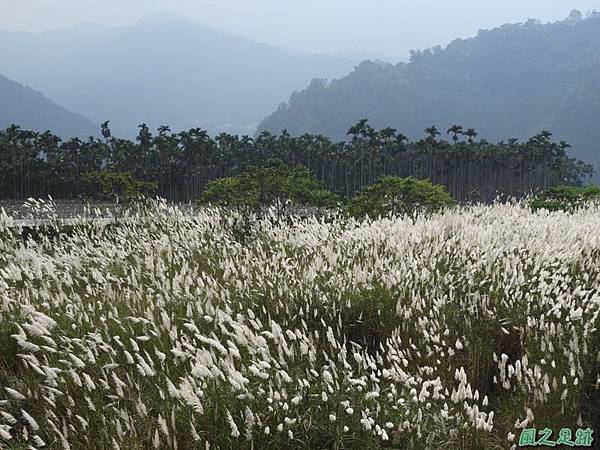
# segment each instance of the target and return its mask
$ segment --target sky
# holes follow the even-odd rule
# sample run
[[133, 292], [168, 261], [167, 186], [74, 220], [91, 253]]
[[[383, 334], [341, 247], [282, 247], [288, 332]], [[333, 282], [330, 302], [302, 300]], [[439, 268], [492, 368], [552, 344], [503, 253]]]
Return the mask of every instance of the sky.
[[492, 28], [506, 23], [522, 22], [530, 18], [538, 18], [545, 22], [565, 18], [575, 7], [584, 13], [600, 7], [598, 0], [0, 0], [2, 4], [0, 16], [0, 29], [36, 31], [67, 27], [90, 21], [113, 25], [133, 24], [146, 15], [168, 11], [265, 43], [315, 52], [330, 52], [355, 49], [367, 50], [381, 55], [405, 58], [410, 49], [421, 49], [437, 45], [445, 45], [455, 38], [473, 36], [481, 29]]

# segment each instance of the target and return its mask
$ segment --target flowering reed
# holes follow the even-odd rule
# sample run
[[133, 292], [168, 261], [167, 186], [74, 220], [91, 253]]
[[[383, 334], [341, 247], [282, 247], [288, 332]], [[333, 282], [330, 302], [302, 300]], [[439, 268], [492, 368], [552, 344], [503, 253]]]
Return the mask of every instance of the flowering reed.
[[159, 201], [111, 223], [81, 223], [64, 232], [24, 239], [0, 212], [0, 446], [77, 449], [190, 448], [236, 449], [297, 448], [510, 448], [523, 427], [596, 426], [600, 379], [600, 341], [597, 324], [600, 313], [600, 210], [594, 207], [572, 213], [533, 213], [520, 204], [459, 208], [428, 217], [396, 217], [360, 222], [349, 219], [290, 218], [283, 222], [264, 217], [243, 220], [229, 211], [203, 209], [192, 213]]

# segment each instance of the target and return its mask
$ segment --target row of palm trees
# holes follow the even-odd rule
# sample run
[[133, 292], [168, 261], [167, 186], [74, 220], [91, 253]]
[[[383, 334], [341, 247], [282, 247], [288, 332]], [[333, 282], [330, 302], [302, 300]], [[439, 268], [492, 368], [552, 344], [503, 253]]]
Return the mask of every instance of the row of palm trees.
[[0, 198], [11, 199], [52, 196], [67, 199], [98, 194], [85, 181], [85, 174], [101, 170], [132, 173], [136, 179], [157, 183], [157, 195], [176, 201], [185, 201], [197, 198], [210, 180], [236, 174], [248, 167], [269, 159], [279, 159], [290, 165], [304, 165], [331, 190], [345, 196], [350, 196], [373, 182], [381, 175], [411, 176], [428, 179], [445, 186], [459, 200], [490, 201], [500, 194], [518, 196], [559, 184], [579, 184], [592, 173], [592, 167], [568, 156], [568, 143], [552, 141], [550, 132], [544, 131], [523, 142], [512, 139], [506, 142], [494, 143], [476, 139], [478, 135], [474, 129], [454, 125], [447, 130], [452, 142], [442, 140], [440, 131], [434, 126], [426, 128], [423, 140], [411, 141], [392, 127], [375, 131], [365, 119], [352, 126], [346, 142], [334, 142], [321, 135], [292, 136], [285, 131], [278, 135], [264, 132], [254, 138], [223, 133], [213, 138], [205, 131], [197, 128], [177, 133], [166, 126], [160, 127], [154, 135], [146, 125], [140, 125], [135, 141], [113, 137], [108, 122], [101, 125], [102, 139], [91, 137], [85, 142], [76, 138], [64, 141], [50, 132], [38, 133], [12, 126], [0, 134]]

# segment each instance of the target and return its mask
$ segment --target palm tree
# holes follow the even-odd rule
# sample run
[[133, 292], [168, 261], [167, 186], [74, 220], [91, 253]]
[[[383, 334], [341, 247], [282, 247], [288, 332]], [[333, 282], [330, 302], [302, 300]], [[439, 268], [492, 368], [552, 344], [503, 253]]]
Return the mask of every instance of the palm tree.
[[407, 136], [400, 132], [396, 135], [396, 142], [399, 144], [403, 144], [407, 142], [409, 140]]
[[171, 131], [169, 126], [163, 125], [161, 126], [159, 126], [158, 129], [159, 135], [164, 137], [165, 135]]
[[468, 142], [469, 144], [473, 144], [474, 140], [478, 135], [474, 128], [470, 128], [462, 134], [468, 137]]
[[384, 145], [389, 143], [396, 139], [397, 139], [396, 133], [396, 129], [389, 127], [387, 127], [379, 131], [379, 135], [381, 138], [382, 144]]
[[463, 127], [459, 125], [453, 125], [447, 130], [447, 134], [453, 134], [452, 138], [455, 143], [459, 140], [458, 136], [459, 134], [463, 134]]
[[353, 140], [359, 137], [363, 137], [367, 135], [368, 119], [361, 119], [359, 122], [350, 127], [350, 128], [347, 133], [347, 135], [349, 135], [353, 136]]
[[436, 136], [438, 136], [442, 134], [438, 131], [437, 126], [434, 125], [430, 127], [424, 129], [425, 132], [428, 136], [430, 140], [435, 141]]
[[101, 124], [101, 133], [107, 143], [110, 140], [111, 136], [111, 131], [109, 127], [109, 125], [110, 121], [107, 121]]

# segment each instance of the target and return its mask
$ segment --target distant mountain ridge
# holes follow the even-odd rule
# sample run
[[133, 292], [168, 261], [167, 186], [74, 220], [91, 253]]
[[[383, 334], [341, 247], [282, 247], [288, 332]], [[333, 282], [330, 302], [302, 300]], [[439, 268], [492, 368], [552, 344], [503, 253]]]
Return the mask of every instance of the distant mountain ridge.
[[362, 118], [368, 118], [372, 126], [379, 128], [391, 126], [413, 138], [422, 137], [424, 127], [436, 124], [441, 128], [456, 124], [475, 128], [483, 138], [491, 140], [528, 137], [543, 129], [551, 130], [556, 138], [566, 140], [574, 146], [576, 156], [598, 164], [600, 160], [600, 129], [597, 125], [600, 108], [600, 15], [596, 13], [585, 19], [575, 11], [567, 20], [546, 25], [534, 20], [521, 24], [505, 25], [496, 29], [481, 32], [474, 38], [454, 41], [445, 48], [438, 47], [423, 51], [412, 52], [410, 63], [389, 64], [380, 62], [364, 62], [343, 79], [331, 81], [315, 80], [303, 91], [294, 93], [287, 102], [260, 124], [259, 131], [278, 132], [286, 128], [291, 134], [318, 133], [337, 139], [345, 139], [348, 128]]
[[344, 57], [328, 55], [297, 55], [192, 21], [171, 16], [153, 15], [132, 26], [109, 27], [96, 24], [83, 24], [73, 28], [37, 33], [0, 31], [0, 72], [40, 90], [61, 104], [98, 122], [110, 120], [114, 134], [129, 137], [135, 136], [137, 124], [146, 123], [152, 128], [169, 124], [174, 131], [198, 126], [212, 132], [226, 131], [253, 135], [259, 121], [289, 97], [290, 92], [302, 88], [314, 77], [332, 78], [347, 74], [357, 62]]
[[13, 124], [18, 125], [25, 129], [29, 129], [41, 132], [49, 130], [65, 139], [72, 137], [86, 138], [98, 134], [99, 128], [90, 121], [82, 116], [66, 109], [50, 100], [41, 93], [27, 87], [0, 74], [0, 129], [5, 129]]

